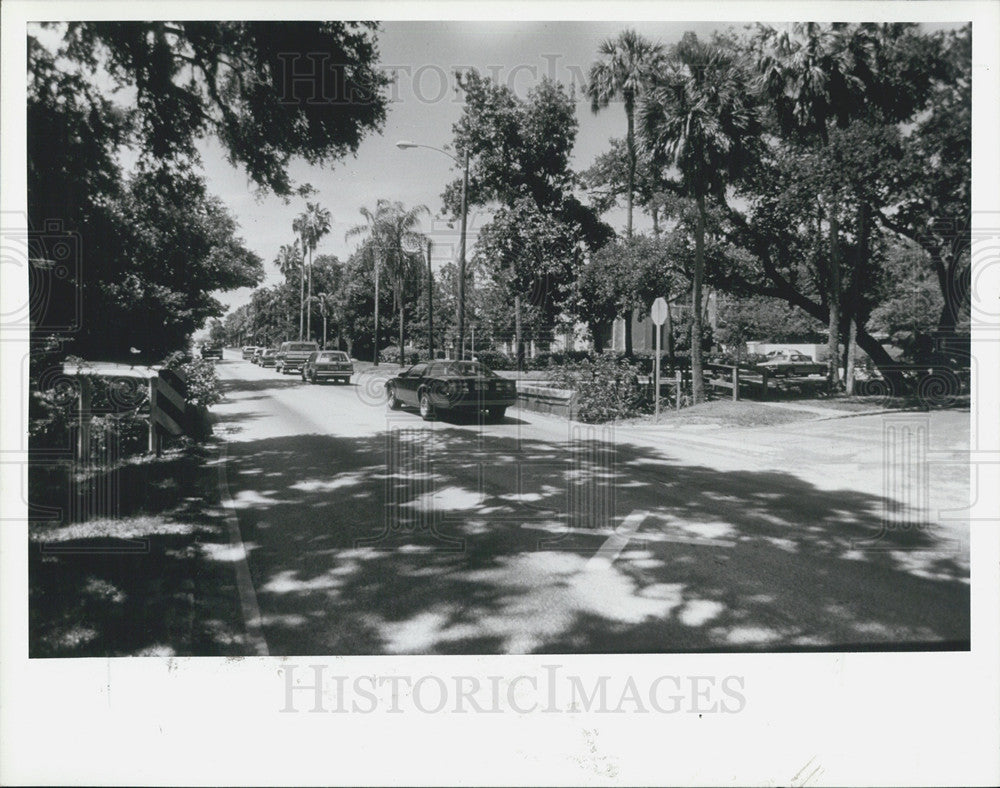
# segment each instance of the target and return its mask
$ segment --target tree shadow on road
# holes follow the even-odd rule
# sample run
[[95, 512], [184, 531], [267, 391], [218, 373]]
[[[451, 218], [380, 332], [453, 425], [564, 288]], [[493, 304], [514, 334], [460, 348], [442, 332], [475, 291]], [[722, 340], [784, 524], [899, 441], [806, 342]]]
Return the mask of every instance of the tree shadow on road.
[[[231, 445], [226, 463], [227, 497], [239, 520], [272, 654], [307, 654], [749, 651], [830, 648], [969, 648], [968, 548], [943, 541], [918, 511], [902, 511], [897, 503], [853, 490], [823, 490], [788, 473], [725, 471], [673, 461], [655, 450], [590, 441], [572, 444], [485, 434], [447, 424], [405, 425], [368, 439], [302, 435]], [[635, 508], [650, 515], [612, 563], [592, 560], [617, 524]]]

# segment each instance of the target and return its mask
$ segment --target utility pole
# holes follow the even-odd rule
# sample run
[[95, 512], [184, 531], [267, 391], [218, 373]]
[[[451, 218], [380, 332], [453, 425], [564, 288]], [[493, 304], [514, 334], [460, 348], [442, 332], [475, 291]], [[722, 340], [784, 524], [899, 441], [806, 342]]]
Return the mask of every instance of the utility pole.
[[428, 348], [430, 360], [434, 359], [433, 309], [433, 285], [432, 256], [432, 242], [428, 237], [427, 242], [427, 286], [428, 320]]
[[397, 147], [404, 150], [419, 147], [434, 150], [447, 156], [463, 168], [463, 176], [461, 198], [461, 215], [458, 266], [458, 271], [457, 328], [456, 354], [460, 360], [464, 355], [465, 317], [466, 252], [469, 169], [470, 163], [468, 149], [464, 153], [462, 161], [447, 151], [442, 149], [405, 140], [396, 142]]

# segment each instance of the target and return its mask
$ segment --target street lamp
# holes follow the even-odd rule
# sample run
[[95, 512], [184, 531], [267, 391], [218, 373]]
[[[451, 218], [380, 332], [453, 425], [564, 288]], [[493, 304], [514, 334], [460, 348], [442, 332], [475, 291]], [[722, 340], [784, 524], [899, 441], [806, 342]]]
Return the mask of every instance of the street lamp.
[[446, 155], [463, 168], [463, 180], [461, 196], [461, 210], [458, 271], [459, 280], [457, 314], [458, 342], [458, 352], [460, 357], [464, 357], [465, 314], [466, 252], [467, 208], [467, 198], [469, 175], [469, 155], [467, 149], [461, 161], [455, 156], [443, 149], [406, 140], [396, 142], [397, 147], [403, 150], [414, 148], [427, 148]]

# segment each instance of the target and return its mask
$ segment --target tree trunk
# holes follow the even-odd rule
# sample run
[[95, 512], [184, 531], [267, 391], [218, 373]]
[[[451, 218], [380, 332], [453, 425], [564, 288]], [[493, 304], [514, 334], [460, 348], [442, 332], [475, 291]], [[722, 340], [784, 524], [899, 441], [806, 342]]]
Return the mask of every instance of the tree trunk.
[[651, 210], [654, 238], [659, 239], [661, 231], [659, 224], [659, 207], [654, 205]]
[[666, 338], [666, 348], [668, 356], [670, 372], [673, 372], [676, 365], [672, 318], [671, 309], [669, 299], [665, 299], [667, 303], [665, 326]]
[[626, 237], [631, 239], [633, 231], [633, 202], [636, 161], [634, 130], [634, 98], [630, 95], [625, 95], [625, 107], [627, 118], [627, 149], [628, 167], [627, 220]]
[[399, 362], [401, 366], [405, 366], [404, 339], [405, 311], [405, 306], [400, 298], [399, 315]]
[[858, 216], [857, 251], [850, 274], [848, 302], [846, 306], [849, 318], [847, 330], [844, 364], [845, 375], [844, 384], [848, 395], [853, 394], [856, 362], [858, 314], [860, 306], [859, 292], [861, 277], [868, 270], [870, 254], [869, 244], [870, 230], [870, 218], [868, 203], [863, 198], [859, 201]]
[[327, 342], [327, 317], [324, 311], [323, 318], [323, 337], [322, 346], [323, 350], [326, 350]]
[[375, 292], [374, 309], [373, 342], [373, 366], [378, 366], [379, 362], [378, 353], [379, 325], [379, 267], [377, 253], [375, 254], [374, 277]]
[[896, 367], [897, 365], [877, 340], [869, 334], [863, 326], [858, 325], [855, 332], [856, 340], [859, 347], [867, 353], [879, 370], [882, 376], [890, 386], [890, 393], [898, 396], [904, 392], [904, 381], [901, 373]]
[[828, 282], [828, 308], [829, 312], [828, 329], [828, 381], [831, 390], [836, 390], [839, 386], [839, 337], [840, 315], [840, 235], [839, 219], [837, 215], [838, 207], [835, 203], [831, 210], [830, 221], [830, 229], [831, 255]]
[[515, 343], [516, 367], [519, 371], [523, 368], [524, 356], [524, 348], [522, 335], [521, 312], [521, 302], [520, 295], [515, 295]]
[[702, 302], [702, 282], [704, 274], [704, 252], [706, 225], [706, 214], [705, 199], [703, 195], [697, 195], [698, 217], [695, 238], [695, 257], [692, 288], [692, 320], [691, 353], [692, 399], [694, 404], [702, 403], [704, 396], [704, 387], [702, 363], [702, 349], [701, 345], [703, 329]]
[[630, 306], [626, 311], [624, 318], [624, 351], [626, 356], [631, 357], [633, 354], [633, 333], [632, 322], [633, 310]]
[[847, 340], [845, 371], [845, 389], [848, 395], [853, 394], [855, 370], [857, 343], [856, 335], [857, 331], [856, 317], [852, 314], [849, 324]]
[[311, 341], [312, 337], [311, 332], [311, 303], [312, 305], [311, 282], [312, 250], [310, 247], [309, 258], [309, 265], [307, 271], [307, 286], [306, 309], [306, 339]]
[[963, 255], [952, 252], [944, 256], [939, 254], [933, 255], [937, 258], [935, 265], [944, 302], [942, 310], [938, 323], [938, 333], [954, 334], [963, 307], [965, 298], [971, 293], [971, 264], [966, 264], [963, 270], [959, 271], [963, 259]]
[[299, 341], [302, 341], [304, 328], [304, 303], [305, 281], [305, 270], [303, 266], [300, 278], [300, 310], [299, 333]]

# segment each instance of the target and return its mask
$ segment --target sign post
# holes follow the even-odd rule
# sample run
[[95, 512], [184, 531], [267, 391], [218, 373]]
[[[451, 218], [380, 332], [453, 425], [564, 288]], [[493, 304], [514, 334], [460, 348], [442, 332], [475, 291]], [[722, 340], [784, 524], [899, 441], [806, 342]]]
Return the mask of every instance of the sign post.
[[654, 390], [655, 416], [658, 421], [660, 409], [660, 364], [661, 360], [662, 328], [667, 316], [667, 304], [664, 298], [658, 297], [653, 303], [650, 312], [651, 319], [656, 326], [654, 374]]

